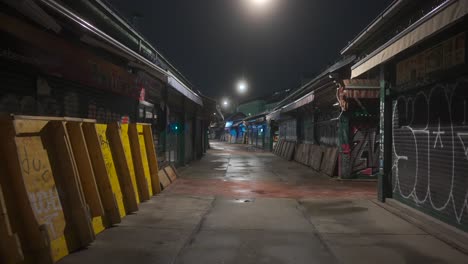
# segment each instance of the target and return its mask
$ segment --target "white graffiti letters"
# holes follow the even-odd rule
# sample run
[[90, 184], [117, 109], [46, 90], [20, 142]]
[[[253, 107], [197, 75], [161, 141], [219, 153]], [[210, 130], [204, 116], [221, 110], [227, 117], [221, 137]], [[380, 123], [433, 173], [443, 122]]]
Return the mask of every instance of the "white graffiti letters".
[[412, 202], [416, 205], [432, 211], [446, 221], [466, 227], [467, 223], [468, 205], [468, 128], [466, 124], [468, 92], [468, 82], [465, 78], [454, 84], [440, 84], [432, 88], [427, 92], [420, 92], [415, 95], [401, 96], [393, 104], [393, 127], [392, 131], [393, 149], [393, 191], [395, 195]]
[[61, 211], [62, 209], [58, 195], [56, 191], [52, 189], [51, 189], [46, 192], [42, 191], [41, 191], [34, 193], [30, 193], [29, 196], [31, 203], [33, 209], [36, 214], [39, 215], [47, 214], [52, 212]]

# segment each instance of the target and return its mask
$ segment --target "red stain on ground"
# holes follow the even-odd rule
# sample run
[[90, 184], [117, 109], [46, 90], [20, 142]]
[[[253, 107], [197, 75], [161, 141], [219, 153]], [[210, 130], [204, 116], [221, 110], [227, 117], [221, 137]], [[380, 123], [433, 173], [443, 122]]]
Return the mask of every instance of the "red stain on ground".
[[164, 192], [168, 194], [205, 196], [219, 196], [230, 197], [253, 198], [258, 197], [269, 198], [292, 198], [296, 199], [309, 198], [376, 198], [376, 182], [356, 182], [322, 181], [318, 182], [314, 181], [297, 184], [286, 183], [267, 181], [228, 181], [220, 179], [179, 179], [167, 188]]

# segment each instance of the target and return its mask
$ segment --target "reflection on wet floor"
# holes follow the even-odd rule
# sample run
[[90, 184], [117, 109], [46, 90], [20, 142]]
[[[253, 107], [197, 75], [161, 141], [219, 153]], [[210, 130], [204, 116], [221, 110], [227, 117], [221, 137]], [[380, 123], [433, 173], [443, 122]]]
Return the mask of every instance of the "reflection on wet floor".
[[293, 198], [314, 197], [355, 197], [374, 198], [376, 194], [376, 182], [363, 183], [347, 182], [338, 182], [325, 175], [316, 172], [310, 168], [294, 162], [287, 161], [267, 152], [258, 152], [254, 153], [247, 151], [246, 145], [231, 145], [215, 142], [211, 144], [213, 151], [208, 152], [202, 160], [191, 164], [189, 170], [182, 170], [182, 178], [166, 191], [181, 194], [189, 194], [194, 192], [198, 195], [217, 195], [246, 198], [255, 197], [289, 197]]

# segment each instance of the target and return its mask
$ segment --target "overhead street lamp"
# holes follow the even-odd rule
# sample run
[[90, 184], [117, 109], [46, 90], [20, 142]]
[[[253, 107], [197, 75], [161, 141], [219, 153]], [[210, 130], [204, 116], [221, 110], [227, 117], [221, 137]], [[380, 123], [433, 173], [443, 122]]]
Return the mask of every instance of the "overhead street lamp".
[[244, 0], [244, 1], [248, 7], [249, 8], [256, 12], [255, 13], [267, 11], [274, 7], [276, 2], [278, 2], [275, 0]]
[[269, 0], [251, 0], [253, 4], [257, 5], [258, 6], [263, 6], [267, 4], [269, 4], [267, 3], [271, 1]]
[[238, 92], [242, 94], [246, 92], [248, 88], [247, 82], [244, 80], [240, 80], [237, 86], [237, 88]]

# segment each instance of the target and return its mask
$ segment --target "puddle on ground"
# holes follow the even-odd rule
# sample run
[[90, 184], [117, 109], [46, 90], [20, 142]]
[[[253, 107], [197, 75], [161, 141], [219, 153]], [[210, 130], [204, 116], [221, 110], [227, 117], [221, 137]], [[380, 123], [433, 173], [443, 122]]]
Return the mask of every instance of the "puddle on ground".
[[251, 203], [255, 201], [255, 199], [242, 199], [238, 198], [240, 199], [229, 200], [230, 202], [235, 203], [242, 204]]

